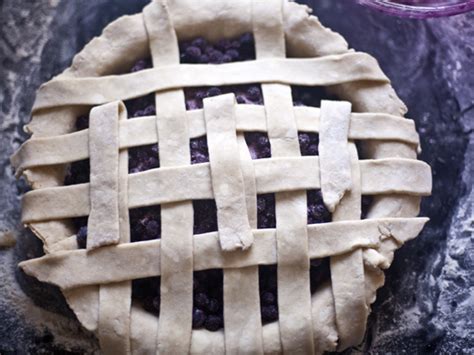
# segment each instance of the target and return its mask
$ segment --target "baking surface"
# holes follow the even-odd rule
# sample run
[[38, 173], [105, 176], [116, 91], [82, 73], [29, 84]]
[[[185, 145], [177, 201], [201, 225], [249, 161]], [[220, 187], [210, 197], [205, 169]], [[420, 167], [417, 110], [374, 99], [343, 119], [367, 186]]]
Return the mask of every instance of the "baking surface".
[[[395, 259], [387, 274], [386, 285], [380, 290], [370, 318], [366, 340], [361, 346], [346, 353], [362, 350], [369, 353], [469, 353], [474, 351], [474, 327], [470, 315], [473, 311], [472, 290], [474, 282], [470, 272], [474, 266], [472, 193], [474, 153], [474, 12], [449, 18], [425, 20], [410, 20], [394, 18], [359, 7], [350, 0], [307, 0], [322, 23], [345, 36], [352, 48], [372, 54], [392, 81], [394, 87], [409, 109], [408, 117], [415, 119], [421, 137], [422, 159], [430, 164], [433, 170], [433, 196], [424, 200], [421, 215], [432, 218], [419, 237], [403, 246], [395, 255]], [[28, 189], [24, 181], [15, 181], [8, 158], [27, 137], [20, 128], [29, 120], [35, 92], [39, 85], [69, 66], [72, 58], [92, 37], [100, 34], [105, 25], [121, 15], [139, 12], [147, 1], [109, 0], [58, 0], [28, 1], [0, 0], [0, 77], [2, 84], [0, 94], [0, 243], [14, 235], [18, 242], [13, 248], [0, 248], [0, 354], [98, 353], [96, 338], [80, 327], [57, 288], [43, 285], [21, 273], [15, 266], [18, 262], [41, 254], [41, 244], [19, 224], [20, 194]]]

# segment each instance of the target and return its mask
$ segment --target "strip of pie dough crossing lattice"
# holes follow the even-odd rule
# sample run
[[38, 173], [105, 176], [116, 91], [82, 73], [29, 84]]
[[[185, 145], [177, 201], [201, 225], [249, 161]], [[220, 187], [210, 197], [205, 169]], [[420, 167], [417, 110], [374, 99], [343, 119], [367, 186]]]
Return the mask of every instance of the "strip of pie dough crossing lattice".
[[[104, 246], [130, 242], [128, 202], [128, 154], [126, 150], [119, 152], [119, 122], [127, 119], [126, 109], [123, 103], [114, 102], [92, 109], [90, 116], [89, 140], [90, 148], [90, 190], [91, 208], [88, 220], [88, 235], [87, 246], [88, 250], [93, 250]], [[105, 354], [127, 354], [130, 347], [130, 338], [129, 333], [130, 325], [131, 293], [131, 281], [127, 280], [100, 286], [99, 293], [98, 334], [101, 347]]]
[[243, 172], [240, 166], [239, 150], [236, 133], [234, 108], [235, 104], [235, 96], [231, 94], [219, 97], [204, 99], [204, 109], [206, 123], [212, 186], [217, 208], [218, 230], [221, 246], [226, 251], [243, 250], [250, 248], [253, 242], [253, 235], [251, 231], [247, 213]]
[[[309, 272], [308, 242], [307, 235], [307, 203], [305, 190], [293, 192], [282, 192], [275, 194], [275, 210], [278, 259], [277, 268], [278, 298], [280, 339], [284, 353], [301, 354], [310, 354], [314, 352]], [[262, 84], [263, 99], [267, 118], [267, 125], [272, 157], [300, 156], [300, 152], [296, 122], [293, 113], [293, 105], [290, 85], [274, 84]], [[252, 2], [253, 7], [254, 31], [257, 60], [261, 59], [286, 57], [286, 50], [283, 23], [283, 2], [279, 0], [257, 1]]]
[[[191, 340], [193, 299], [193, 210], [191, 200], [161, 206], [161, 255], [160, 316], [158, 322], [157, 348], [160, 353], [185, 353], [189, 352]], [[155, 98], [157, 126], [156, 126], [160, 144], [160, 166], [165, 167], [190, 165], [189, 137], [186, 116], [185, 97], [182, 89], [157, 93]], [[150, 48], [153, 64], [156, 67], [179, 64], [180, 60], [178, 41], [165, 1], [155, 1], [152, 5], [145, 8], [144, 17], [150, 43]]]
[[[24, 143], [12, 158], [12, 162], [17, 168], [17, 173], [21, 173], [25, 169], [35, 167], [68, 163], [89, 158], [88, 141], [88, 129], [64, 135], [47, 138], [32, 139]], [[419, 140], [413, 121], [408, 119], [402, 120], [396, 116], [372, 113], [351, 113], [351, 119], [348, 137], [351, 140], [396, 140], [410, 144], [417, 145]], [[120, 148], [122, 149], [157, 143], [158, 139], [156, 129], [156, 117], [143, 117], [120, 121]], [[266, 120], [264, 107], [253, 105], [242, 104], [235, 107], [236, 123], [238, 133], [258, 131], [262, 132], [266, 131]], [[312, 107], [293, 107], [294, 114], [297, 122], [298, 131], [319, 133], [320, 127], [320, 109]], [[206, 133], [203, 110], [194, 110], [186, 112], [190, 134], [190, 138], [198, 138]]]
[[[204, 107], [213, 191], [216, 200], [219, 238], [222, 250], [228, 253], [234, 252], [236, 258], [240, 257], [241, 253], [252, 246], [254, 237], [251, 228], [257, 229], [255, 176], [250, 155], [243, 135], [237, 136], [235, 124], [235, 109], [236, 103], [234, 95], [224, 95], [216, 98], [209, 98], [204, 100]], [[225, 268], [223, 275], [225, 348], [227, 353], [263, 353], [262, 334], [262, 326], [260, 314], [258, 267], [254, 266], [243, 268]]]

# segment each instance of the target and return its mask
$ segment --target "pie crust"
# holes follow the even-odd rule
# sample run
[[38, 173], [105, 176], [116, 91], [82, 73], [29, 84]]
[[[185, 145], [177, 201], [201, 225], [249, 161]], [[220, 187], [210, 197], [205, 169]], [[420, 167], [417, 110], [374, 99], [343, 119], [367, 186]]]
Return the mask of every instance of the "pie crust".
[[[431, 194], [430, 166], [416, 159], [419, 141], [413, 121], [403, 117], [407, 111], [373, 57], [349, 49], [343, 37], [321, 26], [308, 7], [284, 0], [155, 0], [139, 14], [123, 17], [108, 25], [101, 36], [92, 40], [74, 59], [71, 67], [39, 89], [31, 123], [25, 128], [33, 135], [12, 158], [12, 164], [31, 184], [34, 190], [24, 195], [22, 221], [43, 241], [46, 256], [20, 263], [25, 272], [43, 281], [58, 285], [83, 326], [97, 335], [104, 354], [197, 353], [275, 353], [308, 354], [342, 350], [363, 341], [368, 313], [396, 249], [418, 235], [428, 218], [417, 218], [421, 197]], [[257, 58], [253, 61], [213, 65], [179, 64], [178, 41], [202, 36], [212, 41], [245, 33], [254, 32]], [[224, 268], [224, 329], [218, 331], [192, 330], [193, 270]], [[203, 109], [186, 111], [183, 88], [198, 86], [220, 86], [261, 82], [265, 106], [237, 104], [232, 94], [205, 99]], [[161, 205], [162, 239], [130, 244], [128, 208], [157, 205]], [[258, 265], [277, 264], [279, 321], [262, 326], [258, 288]], [[161, 275], [161, 315], [159, 319], [131, 301], [131, 280]], [[193, 199], [216, 199], [219, 232], [193, 236]], [[321, 108], [293, 107], [290, 85], [326, 86], [343, 101], [322, 101]], [[160, 168], [128, 175], [128, 148], [160, 142]], [[325, 205], [333, 212], [333, 222], [308, 226], [306, 218], [306, 190], [321, 188]], [[276, 193], [276, 229], [256, 229], [256, 193]], [[142, 96], [156, 91], [156, 116], [126, 120], [126, 109], [120, 101]], [[252, 161], [243, 134], [255, 131], [268, 132], [273, 157]], [[330, 257], [331, 281], [321, 285], [313, 295], [309, 292], [309, 259]], [[62, 187], [67, 163], [90, 158], [91, 183]], [[189, 139], [207, 134], [210, 163], [190, 165]], [[319, 132], [319, 156], [300, 156], [297, 131]], [[89, 216], [87, 250], [78, 250], [70, 218]], [[116, 75], [147, 55], [152, 56], [153, 68], [130, 74]], [[92, 108], [89, 130], [74, 132], [75, 119]], [[366, 220], [361, 220], [361, 195], [375, 196]], [[369, 159], [359, 160], [355, 141], [361, 141]]]

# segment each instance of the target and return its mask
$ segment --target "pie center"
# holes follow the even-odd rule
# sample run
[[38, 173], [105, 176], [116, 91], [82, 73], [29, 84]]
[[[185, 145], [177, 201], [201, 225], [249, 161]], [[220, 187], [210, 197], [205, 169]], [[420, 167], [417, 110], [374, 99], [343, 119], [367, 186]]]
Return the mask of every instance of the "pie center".
[[[255, 59], [255, 46], [252, 34], [247, 33], [237, 38], [222, 40], [216, 43], [211, 43], [202, 38], [180, 43], [181, 63], [198, 64], [218, 64]], [[193, 328], [204, 328], [213, 332], [223, 327], [223, 271], [215, 269], [195, 272], [193, 280], [194, 299], [193, 308]], [[259, 84], [218, 87], [198, 87], [184, 89], [187, 110], [202, 109], [204, 98], [230, 93], [234, 93], [239, 104], [263, 105], [263, 97]], [[131, 243], [161, 238], [161, 206], [152, 206], [130, 210]], [[259, 266], [259, 287], [262, 323], [268, 323], [278, 320], [277, 269], [275, 265]], [[160, 277], [134, 280], [132, 295], [134, 300], [140, 302], [145, 310], [158, 315], [160, 311]], [[214, 200], [194, 200], [194, 235], [217, 231], [217, 219], [216, 204]], [[160, 167], [158, 144], [129, 149], [129, 173], [132, 174]], [[331, 214], [324, 205], [320, 190], [308, 190], [307, 195], [307, 218], [308, 224], [331, 222]], [[321, 99], [332, 99], [321, 87], [292, 87], [293, 106], [309, 106], [320, 107]], [[257, 228], [275, 228], [275, 194], [263, 194], [257, 196]], [[271, 158], [271, 146], [266, 133], [250, 132], [244, 135], [252, 159]], [[124, 102], [130, 118], [155, 115], [156, 111], [153, 94]], [[329, 262], [327, 258], [310, 260], [310, 277], [311, 293], [315, 292], [318, 286], [330, 278]], [[67, 185], [89, 182], [89, 161], [85, 160], [71, 164], [65, 179]], [[206, 136], [190, 139], [191, 164], [210, 162]], [[318, 155], [319, 138], [317, 133], [298, 132], [301, 155]], [[78, 248], [85, 248], [87, 237], [87, 218], [79, 218], [74, 220], [77, 231]], [[136, 62], [129, 72], [135, 72], [151, 67], [151, 59], [143, 59]], [[76, 127], [79, 131], [88, 127], [88, 116], [80, 116], [76, 122]], [[363, 195], [362, 208], [364, 217], [371, 199]]]

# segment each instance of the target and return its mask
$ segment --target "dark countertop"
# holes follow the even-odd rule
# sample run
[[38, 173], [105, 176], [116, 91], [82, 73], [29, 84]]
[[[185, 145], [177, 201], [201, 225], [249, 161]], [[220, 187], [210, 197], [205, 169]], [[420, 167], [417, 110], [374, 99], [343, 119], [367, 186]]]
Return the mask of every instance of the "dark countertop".
[[[351, 47], [371, 54], [376, 57], [409, 109], [408, 117], [415, 119], [421, 138], [423, 151], [420, 157], [433, 167], [433, 195], [423, 201], [422, 215], [432, 218], [420, 236], [401, 248], [387, 274], [386, 285], [380, 290], [370, 318], [366, 340], [362, 346], [346, 353], [362, 351], [370, 354], [474, 353], [473, 281], [474, 253], [473, 241], [474, 221], [472, 208], [474, 160], [474, 12], [448, 18], [425, 20], [413, 20], [394, 18], [359, 7], [350, 0], [307, 0], [322, 23], [345, 36]], [[32, 1], [0, 0], [0, 212], [0, 239], [8, 232], [18, 239], [16, 247], [0, 249], [0, 354], [97, 353], [96, 340], [77, 323], [59, 291], [51, 286], [46, 287], [20, 273], [16, 267], [18, 261], [41, 253], [41, 245], [19, 224], [20, 194], [27, 189], [23, 181], [15, 182], [7, 157], [27, 138], [20, 127], [28, 121], [35, 92], [39, 85], [66, 68], [75, 54], [108, 23], [121, 15], [138, 12], [147, 1], [107, 0], [50, 0]]]

